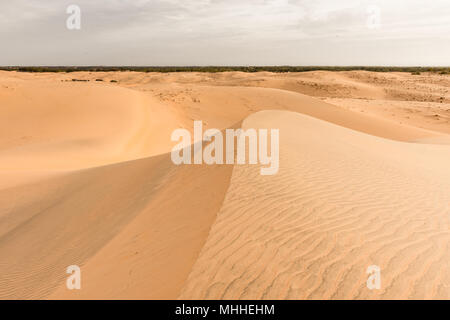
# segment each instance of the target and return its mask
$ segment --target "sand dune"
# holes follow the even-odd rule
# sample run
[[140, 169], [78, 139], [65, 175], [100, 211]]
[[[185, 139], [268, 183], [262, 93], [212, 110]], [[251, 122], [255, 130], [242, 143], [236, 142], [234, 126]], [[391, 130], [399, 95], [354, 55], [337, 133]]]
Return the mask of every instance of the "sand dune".
[[[450, 171], [448, 167], [450, 147], [400, 143], [363, 134], [295, 113], [268, 111], [251, 115], [244, 123], [245, 128], [281, 128], [280, 157], [281, 168], [278, 175], [271, 177], [260, 176], [257, 167], [249, 165], [235, 167], [226, 197], [205, 245], [181, 294], [180, 298], [213, 299], [267, 299], [436, 298], [448, 298], [450, 243], [449, 223], [450, 203]], [[374, 293], [366, 288], [367, 266], [380, 265], [383, 276], [383, 290]]]
[[[238, 299], [321, 299], [450, 298], [450, 192], [450, 141], [447, 117], [448, 95], [443, 91], [450, 86], [446, 78], [361, 72], [333, 73], [329, 72], [277, 75], [268, 73], [180, 74], [102, 73], [35, 74], [0, 71], [0, 298], [53, 299], [173, 299], [177, 298]], [[176, 166], [170, 161], [171, 133], [176, 127], [192, 130], [193, 120], [202, 120], [206, 128], [236, 128], [280, 128], [280, 170], [276, 176], [260, 176], [258, 165]], [[68, 291], [65, 285], [65, 267], [76, 264], [82, 268], [82, 291]], [[383, 288], [372, 292], [365, 287], [367, 266], [376, 264], [382, 268]], [[438, 114], [439, 119], [428, 117], [428, 113]], [[73, 83], [72, 78], [91, 81]], [[441, 93], [445, 99], [434, 101]], [[428, 97], [420, 94], [432, 90]]]
[[[4, 298], [42, 298], [51, 293], [66, 277], [65, 268], [73, 264], [83, 266], [84, 285], [80, 297], [111, 298], [157, 298], [173, 296], [176, 289], [180, 287], [201, 247], [223, 198], [232, 168], [228, 166], [212, 167], [175, 167], [166, 154], [150, 158], [74, 172], [62, 177], [32, 185], [9, 189], [2, 192], [2, 205], [13, 199], [14, 206], [0, 214], [0, 246], [2, 254], [6, 259], [0, 266], [2, 277], [0, 295]], [[93, 266], [91, 274], [90, 261]]]
[[[55, 169], [80, 169], [112, 163], [168, 152], [171, 131], [176, 127], [176, 113], [170, 114], [152, 98], [137, 91], [105, 85], [86, 85], [75, 83], [65, 83], [34, 81], [17, 84], [13, 90], [3, 90], [0, 119], [1, 123], [0, 153], [2, 168], [10, 170], [35, 170], [46, 166]], [[151, 115], [157, 112], [158, 120]], [[33, 161], [28, 161], [29, 156], [33, 157]]]

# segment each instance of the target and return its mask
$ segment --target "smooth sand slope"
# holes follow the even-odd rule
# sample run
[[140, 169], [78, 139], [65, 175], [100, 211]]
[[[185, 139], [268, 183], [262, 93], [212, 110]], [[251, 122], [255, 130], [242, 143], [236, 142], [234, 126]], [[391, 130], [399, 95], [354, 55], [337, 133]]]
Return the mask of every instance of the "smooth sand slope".
[[[447, 115], [446, 77], [421, 76], [422, 82], [402, 74], [387, 74], [384, 79], [373, 73], [310, 73], [291, 75], [225, 73], [221, 74], [167, 74], [111, 73], [31, 74], [0, 71], [0, 298], [106, 299], [229, 298], [281, 299], [336, 298], [450, 298], [450, 223], [450, 171], [448, 167], [450, 156]], [[192, 130], [193, 120], [203, 120], [205, 128], [275, 128], [280, 128], [280, 170], [278, 175], [261, 177], [258, 166], [174, 166], [170, 159], [170, 133], [177, 128]], [[82, 291], [68, 291], [65, 285], [66, 267], [75, 264], [82, 268]], [[365, 287], [367, 266], [378, 264], [382, 270], [383, 290], [371, 291]], [[398, 96], [425, 91], [433, 92], [425, 101], [412, 101], [417, 95]], [[411, 119], [403, 118], [409, 105], [418, 110]], [[444, 101], [429, 102], [442, 92]], [[429, 112], [437, 112], [439, 119], [426, 117]], [[91, 80], [87, 82], [72, 82], [71, 78]]]
[[[76, 83], [63, 83], [44, 81], [22, 81], [15, 86], [1, 91], [2, 108], [0, 110], [1, 127], [0, 144], [0, 154], [3, 168], [11, 170], [36, 170], [45, 166], [57, 169], [77, 169], [118, 162], [165, 152], [169, 150], [171, 127], [176, 127], [176, 113], [170, 113], [159, 106], [158, 102], [140, 92], [107, 85], [88, 85]], [[158, 113], [158, 118], [154, 117], [152, 113]], [[28, 161], [31, 156], [34, 161]]]
[[83, 265], [83, 288], [77, 296], [73, 291], [68, 297], [66, 288], [55, 297], [84, 298], [166, 298], [175, 297], [195, 260], [224, 197], [232, 167], [174, 167], [166, 155], [145, 159], [79, 171], [51, 180], [14, 188], [3, 191], [1, 201], [4, 206], [12, 201], [10, 209], [2, 208], [0, 242], [2, 261], [0, 265], [1, 279], [0, 294], [2, 298], [45, 298], [60, 284], [65, 283], [67, 265]]

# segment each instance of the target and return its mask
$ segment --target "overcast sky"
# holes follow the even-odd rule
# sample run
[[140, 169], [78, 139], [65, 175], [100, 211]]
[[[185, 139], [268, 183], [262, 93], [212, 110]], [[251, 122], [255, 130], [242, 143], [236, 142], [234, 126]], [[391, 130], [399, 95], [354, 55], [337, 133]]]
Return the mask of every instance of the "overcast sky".
[[[228, 0], [10, 0], [1, 0], [0, 5], [0, 65], [399, 65], [423, 65], [450, 66], [450, 0]], [[67, 15], [66, 10], [71, 3], [81, 7], [81, 30], [69, 30], [66, 26]]]

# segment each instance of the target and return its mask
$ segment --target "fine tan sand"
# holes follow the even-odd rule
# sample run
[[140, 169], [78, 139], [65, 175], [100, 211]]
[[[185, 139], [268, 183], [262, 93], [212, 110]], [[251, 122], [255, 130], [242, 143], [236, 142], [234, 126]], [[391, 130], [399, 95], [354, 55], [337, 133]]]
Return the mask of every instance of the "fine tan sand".
[[[450, 76], [435, 74], [352, 72], [258, 73], [182, 73], [90, 72], [50, 74], [0, 72], [0, 299], [380, 299], [450, 299]], [[193, 131], [193, 120], [202, 120], [205, 128], [280, 128], [280, 169], [276, 176], [260, 176], [258, 165], [199, 165], [175, 166], [170, 158], [172, 131], [180, 127]], [[82, 290], [66, 289], [66, 267], [79, 264], [82, 271]], [[382, 285], [381, 290], [368, 290], [366, 268], [376, 264], [381, 267]]]

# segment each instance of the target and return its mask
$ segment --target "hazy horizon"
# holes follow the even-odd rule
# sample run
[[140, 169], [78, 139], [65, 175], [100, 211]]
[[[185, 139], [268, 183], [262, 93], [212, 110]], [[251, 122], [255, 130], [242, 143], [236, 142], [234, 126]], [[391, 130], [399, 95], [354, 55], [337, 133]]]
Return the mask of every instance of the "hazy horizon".
[[243, 68], [248, 67], [263, 68], [267, 67], [268, 68], [272, 67], [300, 68], [304, 67], [307, 68], [359, 68], [357, 67], [366, 68], [378, 68], [376, 67], [385, 68], [431, 68], [435, 69], [444, 68], [450, 68], [450, 65], [406, 65], [402, 66], [396, 65], [118, 65], [59, 65], [26, 65], [20, 64], [22, 65], [0, 65], [0, 68], [25, 68], [29, 67], [44, 68], [116, 68], [185, 68], [206, 68], [210, 67], [225, 68]]

